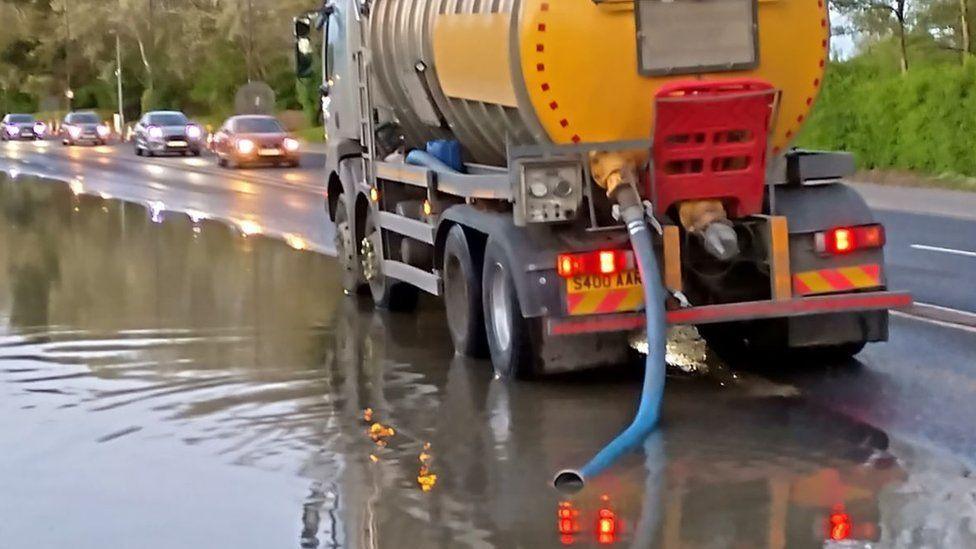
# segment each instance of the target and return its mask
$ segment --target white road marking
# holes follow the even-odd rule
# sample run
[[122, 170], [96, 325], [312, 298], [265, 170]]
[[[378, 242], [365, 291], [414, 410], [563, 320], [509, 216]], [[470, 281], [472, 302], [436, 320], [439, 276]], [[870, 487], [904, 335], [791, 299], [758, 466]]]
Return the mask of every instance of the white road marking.
[[931, 319], [900, 311], [893, 310], [889, 313], [893, 316], [919, 321], [943, 327], [956, 329], [967, 332], [976, 334], [976, 328], [959, 324], [938, 320]]
[[961, 250], [942, 247], [917, 244], [912, 244], [910, 247], [914, 249], [926, 251], [938, 252], [962, 256], [976, 258], [976, 251]]
[[968, 311], [922, 302], [916, 302], [915, 307], [919, 309], [933, 309], [949, 313], [970, 319], [976, 322], [976, 313]]
[[[952, 328], [971, 333], [976, 333], [976, 313], [923, 302], [916, 302], [911, 309], [904, 311], [894, 310], [890, 311], [891, 315], [898, 317], [919, 321], [943, 327]], [[940, 315], [943, 318], [935, 318]]]

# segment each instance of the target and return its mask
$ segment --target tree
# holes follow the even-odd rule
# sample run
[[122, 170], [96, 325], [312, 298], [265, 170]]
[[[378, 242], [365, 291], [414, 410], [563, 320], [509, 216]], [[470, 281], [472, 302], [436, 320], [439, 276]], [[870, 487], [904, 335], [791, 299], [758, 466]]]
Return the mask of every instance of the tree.
[[893, 32], [898, 40], [900, 53], [900, 69], [903, 74], [907, 72], [909, 68], [907, 45], [908, 17], [908, 5], [907, 0], [833, 0], [832, 5], [839, 12], [851, 17], [857, 27], [864, 32], [877, 35]]

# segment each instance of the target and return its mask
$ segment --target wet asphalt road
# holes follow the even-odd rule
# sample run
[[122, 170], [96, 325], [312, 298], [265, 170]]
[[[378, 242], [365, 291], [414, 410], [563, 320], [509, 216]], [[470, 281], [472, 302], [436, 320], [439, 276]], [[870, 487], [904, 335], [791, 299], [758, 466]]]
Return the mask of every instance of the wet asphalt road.
[[[676, 342], [675, 353], [692, 365], [692, 372], [672, 371], [660, 433], [573, 499], [565, 500], [547, 486], [554, 470], [580, 464], [628, 422], [637, 394], [639, 373], [604, 372], [538, 383], [507, 383], [493, 379], [486, 363], [453, 358], [439, 307], [432, 301], [416, 315], [385, 315], [340, 295], [333, 260], [301, 249], [330, 250], [330, 230], [321, 213], [320, 156], [310, 156], [302, 170], [223, 171], [209, 159], [138, 159], [118, 148], [66, 149], [54, 144], [13, 143], [0, 148], [0, 168], [18, 175], [0, 187], [0, 547], [525, 547], [615, 545], [631, 547], [822, 547], [831, 532], [829, 517], [851, 519], [850, 537], [896, 547], [972, 547], [976, 541], [976, 489], [966, 466], [976, 454], [971, 418], [976, 416], [975, 334], [958, 314], [938, 323], [915, 315], [892, 318], [892, 342], [867, 348], [857, 363], [760, 369], [748, 364], [723, 365], [694, 340]], [[976, 222], [885, 210], [893, 286], [911, 289], [926, 303], [972, 312], [972, 257], [911, 247], [917, 245], [965, 251]], [[601, 509], [612, 512], [614, 532], [601, 540], [596, 522]], [[71, 181], [71, 185], [42, 180], [31, 173]]]

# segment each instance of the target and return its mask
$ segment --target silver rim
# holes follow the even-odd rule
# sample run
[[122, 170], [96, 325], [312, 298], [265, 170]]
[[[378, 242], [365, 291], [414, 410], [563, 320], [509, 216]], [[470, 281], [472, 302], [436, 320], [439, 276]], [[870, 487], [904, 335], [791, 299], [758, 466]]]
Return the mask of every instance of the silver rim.
[[378, 265], [378, 259], [371, 239], [372, 234], [364, 238], [361, 244], [361, 256], [364, 278], [371, 284], [377, 281], [380, 273]]
[[467, 284], [460, 265], [460, 259], [451, 255], [446, 263], [445, 274], [445, 294], [452, 306], [448, 308], [448, 316], [452, 331], [459, 333], [466, 328], [468, 321], [468, 297]]
[[504, 267], [497, 263], [493, 266], [490, 284], [489, 306], [494, 338], [500, 351], [508, 351], [511, 341], [511, 315], [510, 304], [507, 298], [507, 277]]
[[336, 241], [339, 257], [341, 258], [344, 269], [351, 272], [353, 269], [353, 259], [351, 251], [353, 248], [350, 226], [348, 222], [344, 222], [337, 225], [336, 236]]

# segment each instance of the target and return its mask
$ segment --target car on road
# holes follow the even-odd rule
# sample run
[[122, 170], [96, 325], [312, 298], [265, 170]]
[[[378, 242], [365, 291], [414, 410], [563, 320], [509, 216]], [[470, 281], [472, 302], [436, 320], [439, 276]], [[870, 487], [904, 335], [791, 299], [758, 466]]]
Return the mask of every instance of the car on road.
[[177, 111], [152, 111], [145, 114], [134, 127], [133, 138], [135, 154], [138, 156], [174, 153], [178, 154], [199, 156], [205, 143], [203, 128], [191, 122], [184, 113]]
[[271, 116], [259, 115], [239, 115], [228, 119], [214, 136], [213, 148], [218, 157], [218, 165], [225, 167], [237, 167], [248, 165], [265, 164], [296, 167], [300, 165], [300, 142], [289, 134], [277, 119]]
[[5, 115], [0, 123], [0, 137], [3, 141], [14, 140], [34, 140], [43, 139], [47, 129], [46, 124], [37, 120], [32, 114], [18, 114], [13, 113]]
[[104, 145], [111, 134], [111, 130], [107, 124], [103, 123], [98, 114], [90, 111], [70, 112], [63, 121], [59, 133], [63, 145], [70, 146], [85, 143], [96, 145]]

